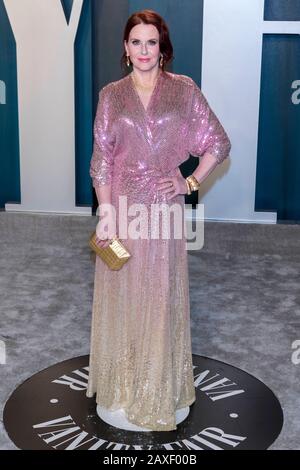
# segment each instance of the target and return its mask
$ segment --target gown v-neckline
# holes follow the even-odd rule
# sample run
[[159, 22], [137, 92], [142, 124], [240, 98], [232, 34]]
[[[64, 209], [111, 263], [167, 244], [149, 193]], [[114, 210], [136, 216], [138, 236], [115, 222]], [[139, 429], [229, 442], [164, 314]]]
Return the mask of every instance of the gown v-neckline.
[[158, 76], [157, 77], [156, 82], [151, 94], [146, 109], [139, 95], [137, 90], [133, 79], [132, 72], [129, 75], [131, 86], [138, 103], [142, 110], [144, 115], [147, 116], [150, 110], [153, 103], [154, 98], [157, 92], [159, 83], [162, 75], [162, 70], [159, 70]]

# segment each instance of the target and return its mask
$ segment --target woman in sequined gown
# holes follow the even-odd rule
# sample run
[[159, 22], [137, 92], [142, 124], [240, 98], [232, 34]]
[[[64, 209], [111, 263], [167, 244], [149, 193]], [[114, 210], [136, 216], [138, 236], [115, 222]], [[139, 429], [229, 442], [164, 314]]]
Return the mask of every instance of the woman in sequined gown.
[[[119, 271], [111, 271], [100, 258], [96, 257], [89, 372], [88, 397], [96, 396], [96, 403], [109, 410], [123, 409], [129, 422], [154, 431], [164, 431], [176, 429], [175, 411], [195, 403], [195, 395], [191, 345], [189, 287], [186, 242], [185, 238], [175, 239], [172, 229], [169, 238], [137, 239], [118, 236], [132, 256]], [[132, 67], [132, 72], [119, 80], [109, 83], [101, 89], [94, 125], [94, 145], [90, 168], [90, 175], [100, 203], [111, 202], [117, 214], [116, 234], [119, 229], [119, 212], [120, 196], [126, 197], [128, 209], [134, 203], [143, 203], [149, 210], [154, 203], [179, 204], [183, 211], [187, 185], [178, 167], [191, 155], [203, 157], [193, 175], [202, 182], [213, 169], [228, 156], [230, 148], [228, 136], [197, 85], [190, 77], [165, 71], [164, 66], [172, 57], [172, 48], [164, 20], [154, 11], [145, 10], [134, 14], [128, 20], [124, 34], [124, 57]], [[97, 229], [99, 243], [106, 247], [103, 237], [98, 222]], [[147, 85], [152, 84], [151, 93], [143, 92]], [[148, 61], [140, 62], [141, 57], [147, 57]]]

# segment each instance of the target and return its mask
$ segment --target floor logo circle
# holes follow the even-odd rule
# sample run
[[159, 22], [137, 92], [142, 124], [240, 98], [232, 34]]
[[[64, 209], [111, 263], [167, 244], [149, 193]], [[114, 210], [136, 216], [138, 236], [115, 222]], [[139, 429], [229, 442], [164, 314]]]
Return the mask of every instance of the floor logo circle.
[[121, 430], [105, 423], [97, 416], [95, 398], [87, 398], [85, 394], [87, 387], [89, 356], [77, 357], [54, 365], [30, 377], [15, 390], [7, 401], [4, 411], [4, 426], [10, 438], [19, 449], [80, 450], [211, 450], [267, 449], [279, 435], [283, 424], [283, 414], [279, 401], [270, 389], [259, 380], [244, 371], [222, 362], [193, 354], [194, 380], [196, 391], [196, 402], [191, 406], [189, 415], [174, 431], [160, 432], [137, 432]]

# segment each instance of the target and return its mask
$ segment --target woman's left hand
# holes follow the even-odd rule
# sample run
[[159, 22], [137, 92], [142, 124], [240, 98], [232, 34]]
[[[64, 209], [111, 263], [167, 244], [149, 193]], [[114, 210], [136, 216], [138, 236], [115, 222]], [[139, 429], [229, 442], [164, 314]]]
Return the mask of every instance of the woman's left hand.
[[166, 194], [167, 199], [171, 199], [175, 197], [176, 195], [181, 194], [187, 194], [187, 185], [185, 179], [182, 175], [179, 169], [177, 169], [177, 175], [170, 177], [159, 178], [156, 187], [157, 190], [164, 194]]

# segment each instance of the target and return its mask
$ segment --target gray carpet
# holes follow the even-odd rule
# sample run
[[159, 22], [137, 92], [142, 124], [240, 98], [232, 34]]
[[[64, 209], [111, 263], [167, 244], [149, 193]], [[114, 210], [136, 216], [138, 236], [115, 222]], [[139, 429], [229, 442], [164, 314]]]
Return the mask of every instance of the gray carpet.
[[[300, 365], [294, 365], [291, 360], [293, 340], [300, 339], [300, 303], [299, 282], [300, 260], [300, 227], [296, 225], [239, 224], [207, 222], [205, 226], [205, 246], [201, 251], [189, 251], [190, 286], [193, 353], [215, 358], [245, 370], [264, 382], [278, 397], [283, 407], [285, 419], [283, 431], [270, 449], [300, 449], [300, 400], [299, 387]], [[1, 248], [0, 267], [0, 339], [6, 343], [7, 363], [0, 366], [1, 376], [0, 394], [1, 416], [5, 402], [16, 386], [35, 373], [58, 362], [77, 356], [89, 354], [90, 328], [94, 270], [93, 256], [86, 241], [96, 225], [96, 217], [61, 216], [57, 215], [8, 213], [0, 212], [0, 244]], [[0, 449], [15, 449], [14, 445], [8, 438], [1, 419], [0, 430]]]

